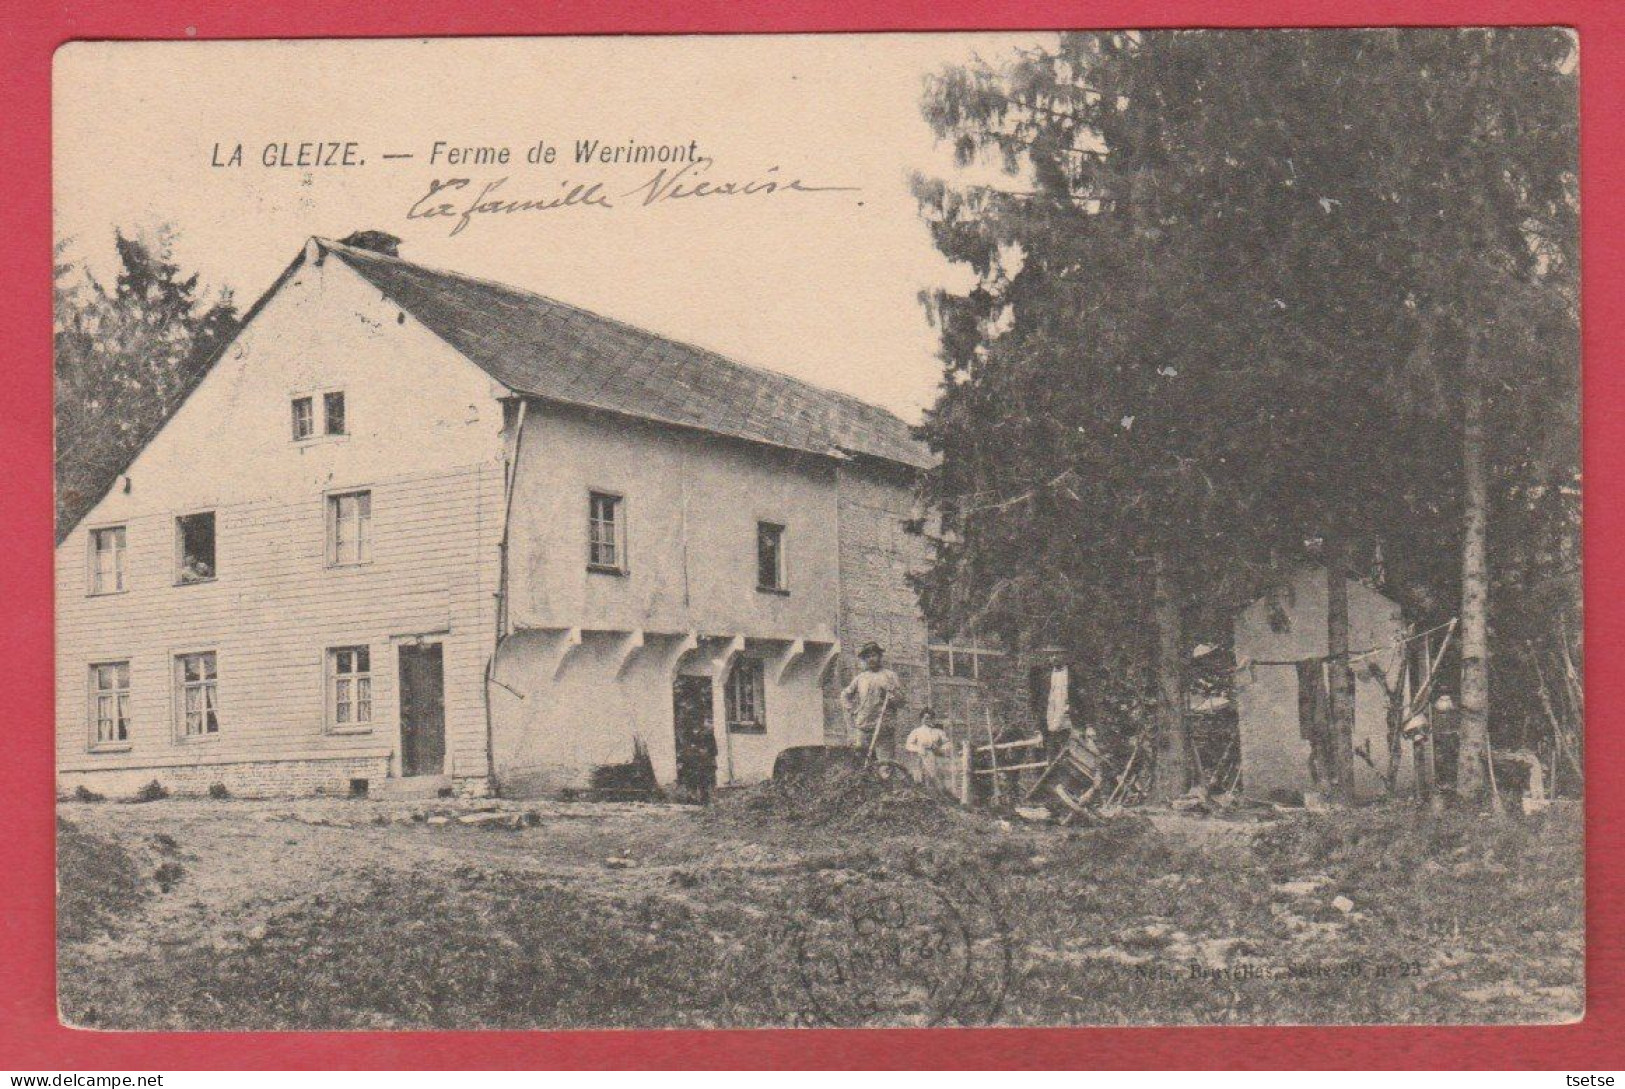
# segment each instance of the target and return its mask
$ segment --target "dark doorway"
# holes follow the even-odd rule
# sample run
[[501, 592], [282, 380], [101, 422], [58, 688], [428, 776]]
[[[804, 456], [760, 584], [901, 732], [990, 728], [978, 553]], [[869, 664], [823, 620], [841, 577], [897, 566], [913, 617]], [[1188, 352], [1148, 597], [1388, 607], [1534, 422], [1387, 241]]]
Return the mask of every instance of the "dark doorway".
[[399, 666], [401, 733], [401, 763], [403, 776], [440, 775], [444, 773], [445, 735], [442, 646], [436, 643], [399, 646]]
[[714, 732], [712, 680], [708, 677], [678, 675], [673, 687], [675, 742], [678, 786], [692, 800], [705, 801], [715, 784], [717, 765], [717, 746]]

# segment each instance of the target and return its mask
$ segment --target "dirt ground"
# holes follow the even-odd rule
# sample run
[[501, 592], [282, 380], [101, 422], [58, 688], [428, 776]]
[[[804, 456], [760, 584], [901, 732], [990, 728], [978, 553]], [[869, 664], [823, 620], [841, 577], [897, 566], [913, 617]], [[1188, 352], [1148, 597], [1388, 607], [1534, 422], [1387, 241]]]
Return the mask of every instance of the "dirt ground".
[[1402, 806], [1256, 823], [1130, 818], [1082, 831], [972, 815], [901, 794], [816, 807], [762, 787], [711, 809], [643, 804], [180, 800], [59, 805], [59, 1003], [65, 1022], [84, 1027], [145, 1029], [1215, 1023], [1540, 1022], [1575, 1020], [1583, 1010], [1583, 901], [1578, 807], [1498, 822], [1473, 815], [1425, 818]]

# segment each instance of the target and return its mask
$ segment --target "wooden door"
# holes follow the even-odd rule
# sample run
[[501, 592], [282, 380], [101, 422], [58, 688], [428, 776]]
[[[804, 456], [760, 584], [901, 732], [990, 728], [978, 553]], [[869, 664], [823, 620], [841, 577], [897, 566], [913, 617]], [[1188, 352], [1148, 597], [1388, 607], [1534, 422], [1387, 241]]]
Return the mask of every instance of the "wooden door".
[[401, 727], [401, 763], [403, 776], [444, 775], [445, 740], [443, 657], [441, 643], [417, 645], [400, 645], [399, 650], [399, 671]]
[[717, 752], [713, 728], [713, 687], [709, 677], [680, 675], [674, 679], [673, 693], [676, 759], [678, 781], [682, 786], [708, 788], [714, 785], [717, 765]]

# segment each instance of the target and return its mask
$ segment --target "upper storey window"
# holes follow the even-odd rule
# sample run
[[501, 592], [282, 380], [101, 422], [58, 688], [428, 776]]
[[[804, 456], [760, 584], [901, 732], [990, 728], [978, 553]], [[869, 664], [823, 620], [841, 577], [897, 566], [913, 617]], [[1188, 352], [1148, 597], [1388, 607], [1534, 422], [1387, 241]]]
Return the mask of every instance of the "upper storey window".
[[782, 593], [788, 591], [785, 567], [784, 545], [785, 527], [780, 524], [760, 521], [757, 525], [757, 586], [762, 590]]
[[91, 529], [89, 534], [90, 548], [90, 594], [104, 594], [122, 592], [125, 588], [125, 549], [126, 531], [124, 525]]
[[[321, 418], [321, 434], [328, 436], [342, 436], [347, 434], [346, 398], [344, 391], [331, 391], [320, 394]], [[298, 442], [317, 437], [317, 397], [313, 395], [294, 397], [291, 401], [291, 429], [293, 441]]]
[[626, 573], [624, 500], [620, 496], [605, 492], [589, 492], [588, 564], [589, 570], [619, 574]]
[[347, 566], [365, 564], [371, 561], [371, 491], [358, 491], [328, 496], [328, 562], [330, 566]]
[[177, 583], [184, 584], [208, 581], [216, 578], [216, 515], [212, 510], [178, 517], [176, 521], [177, 571]]
[[294, 441], [300, 441], [313, 437], [315, 428], [314, 417], [313, 398], [307, 396], [295, 398], [291, 403], [292, 421], [292, 436]]
[[334, 391], [323, 394], [325, 426], [325, 435], [334, 436], [347, 434], [345, 393], [341, 391]]

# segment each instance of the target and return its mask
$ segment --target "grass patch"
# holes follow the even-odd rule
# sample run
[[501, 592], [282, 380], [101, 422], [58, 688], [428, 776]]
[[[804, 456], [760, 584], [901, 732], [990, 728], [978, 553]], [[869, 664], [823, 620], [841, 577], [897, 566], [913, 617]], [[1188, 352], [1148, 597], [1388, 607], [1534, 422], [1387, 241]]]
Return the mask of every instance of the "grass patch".
[[193, 950], [132, 966], [136, 974], [96, 983], [76, 977], [64, 982], [63, 1009], [77, 1025], [111, 1028], [206, 1026], [212, 1029], [507, 1028], [740, 1023], [763, 1012], [760, 1001], [742, 1009], [728, 988], [750, 987], [751, 972], [742, 961], [730, 967], [730, 946], [716, 939], [717, 920], [667, 897], [597, 898], [535, 876], [460, 868], [431, 880], [397, 873], [366, 872], [356, 890], [335, 898], [320, 896], [270, 919], [226, 949]]
[[70, 820], [59, 817], [57, 821], [57, 864], [59, 888], [57, 903], [57, 927], [59, 942], [85, 942], [109, 934], [149, 894], [135, 858], [118, 844], [86, 833]]
[[1583, 1001], [1583, 874], [1578, 811], [1489, 824], [1472, 815], [1427, 816], [1396, 806], [1295, 819], [1268, 829], [1251, 844], [1192, 843], [1155, 835], [1092, 832], [1069, 843], [1041, 870], [1006, 884], [1031, 909], [1017, 916], [1029, 957], [1012, 1018], [1022, 1023], [1482, 1023], [1565, 1020], [1579, 1015]]
[[[64, 942], [61, 1007], [74, 1023], [108, 1029], [251, 1029], [717, 1027], [814, 1024], [833, 994], [852, 1024], [918, 1024], [933, 964], [909, 978], [889, 966], [888, 928], [917, 937], [932, 900], [907, 894], [922, 875], [959, 875], [943, 887], [976, 953], [980, 985], [996, 984], [1001, 1000], [972, 1003], [973, 1018], [1008, 1024], [1326, 1023], [1497, 1023], [1570, 1019], [1583, 1008], [1583, 886], [1579, 807], [1504, 822], [1397, 807], [1291, 818], [1256, 835], [1170, 836], [1133, 817], [1085, 830], [1001, 828], [901, 791], [836, 784], [847, 805], [767, 787], [737, 793], [695, 823], [696, 837], [662, 837], [652, 822], [631, 869], [599, 866], [603, 848], [563, 874], [516, 870], [495, 847], [477, 863], [411, 856], [432, 832], [418, 827], [389, 833], [407, 863], [319, 869], [298, 891], [220, 919], [194, 904], [178, 915], [160, 901], [124, 928], [165, 927], [147, 947], [91, 957], [78, 944], [108, 920], [88, 915], [140, 893], [142, 868], [116, 846], [65, 831], [64, 911], [84, 917]], [[814, 904], [866, 886], [898, 906], [878, 933], [868, 919], [851, 932], [828, 928], [832, 943], [870, 941], [876, 954], [847, 964], [855, 974], [815, 1000], [796, 946]], [[152, 836], [139, 849], [173, 859], [176, 841]], [[281, 852], [294, 842], [277, 829], [266, 847]], [[175, 940], [181, 917], [192, 940]], [[186, 854], [193, 871], [210, 860]]]

